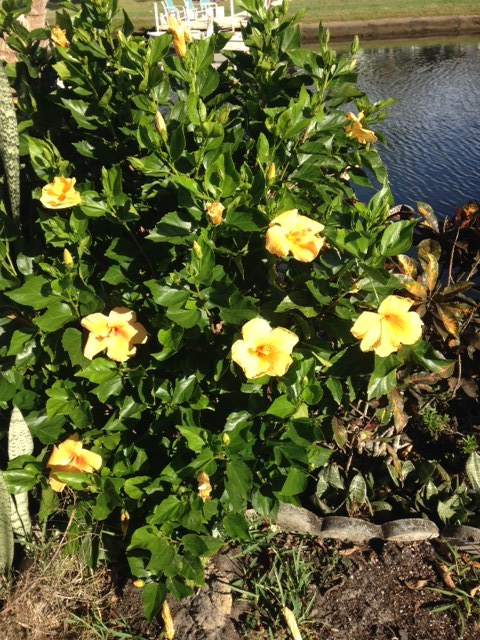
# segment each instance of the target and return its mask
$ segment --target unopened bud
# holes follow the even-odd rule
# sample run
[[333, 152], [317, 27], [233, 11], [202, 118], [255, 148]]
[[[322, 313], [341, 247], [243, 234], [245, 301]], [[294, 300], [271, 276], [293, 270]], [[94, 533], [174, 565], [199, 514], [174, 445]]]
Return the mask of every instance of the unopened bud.
[[222, 437], [222, 441], [224, 445], [228, 446], [230, 442], [230, 438], [228, 434], [224, 433]]
[[142, 580], [140, 579], [133, 581], [133, 586], [137, 588], [143, 588], [145, 584], [146, 583]]
[[161, 614], [164, 624], [164, 637], [168, 640], [173, 640], [175, 633], [173, 622], [169, 606], [166, 600], [163, 602]]
[[65, 248], [63, 252], [63, 262], [66, 267], [70, 268], [73, 266], [74, 262], [73, 256], [67, 248]]
[[193, 243], [193, 249], [196, 255], [199, 259], [201, 259], [203, 254], [201, 247], [195, 240]]
[[157, 109], [157, 111], [154, 116], [154, 121], [155, 127], [157, 131], [161, 136], [164, 139], [168, 138], [167, 137], [167, 129], [165, 121], [161, 113]]
[[275, 163], [271, 163], [267, 169], [266, 176], [267, 182], [268, 184], [272, 183], [275, 177], [276, 171]]

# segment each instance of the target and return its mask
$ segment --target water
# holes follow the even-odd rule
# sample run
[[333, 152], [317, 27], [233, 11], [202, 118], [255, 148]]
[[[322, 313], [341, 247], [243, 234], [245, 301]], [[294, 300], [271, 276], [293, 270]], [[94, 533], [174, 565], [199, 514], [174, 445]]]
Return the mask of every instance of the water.
[[361, 49], [358, 54], [359, 85], [367, 94], [372, 102], [392, 97], [400, 101], [390, 108], [386, 121], [375, 127], [387, 136], [388, 147], [379, 144], [378, 149], [388, 171], [395, 203], [414, 206], [416, 201], [428, 202], [440, 216], [453, 214], [456, 207], [471, 199], [480, 200], [480, 40], [457, 40], [445, 41], [441, 44], [412, 44], [400, 46], [389, 44]]

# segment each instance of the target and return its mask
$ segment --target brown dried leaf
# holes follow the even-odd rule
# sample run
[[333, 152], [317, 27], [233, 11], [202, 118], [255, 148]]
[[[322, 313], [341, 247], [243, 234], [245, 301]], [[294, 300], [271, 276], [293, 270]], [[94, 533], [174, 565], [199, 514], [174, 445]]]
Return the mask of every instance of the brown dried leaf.
[[446, 565], [440, 562], [435, 561], [435, 566], [445, 586], [451, 589], [455, 589], [455, 584], [450, 571]]
[[410, 417], [404, 410], [404, 401], [403, 397], [397, 389], [393, 389], [388, 395], [393, 413], [394, 423], [396, 433], [400, 433], [404, 429], [408, 422]]
[[343, 557], [347, 557], [351, 555], [360, 551], [361, 551], [361, 547], [355, 546], [354, 546], [347, 549], [343, 549], [338, 551], [338, 555], [342, 556]]
[[389, 455], [390, 455], [392, 462], [394, 468], [396, 472], [400, 479], [403, 479], [403, 475], [402, 466], [398, 458], [394, 449], [388, 444], [386, 446], [386, 450]]
[[416, 590], [421, 589], [428, 585], [429, 581], [424, 579], [420, 579], [415, 582], [413, 581], [406, 581], [405, 584], [408, 588], [412, 590]]
[[474, 587], [470, 590], [470, 595], [473, 599], [476, 596], [480, 589], [480, 585], [478, 585]]
[[473, 286], [473, 283], [468, 281], [463, 281], [444, 287], [439, 295], [440, 299], [445, 299], [453, 296], [458, 293], [463, 292], [469, 289]]

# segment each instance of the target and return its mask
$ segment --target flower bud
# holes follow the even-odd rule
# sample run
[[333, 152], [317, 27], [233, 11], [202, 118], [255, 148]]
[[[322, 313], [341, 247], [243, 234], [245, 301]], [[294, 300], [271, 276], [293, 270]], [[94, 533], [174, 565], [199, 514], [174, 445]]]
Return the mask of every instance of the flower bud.
[[63, 256], [63, 262], [66, 267], [71, 268], [74, 264], [74, 260], [72, 255], [68, 249], [64, 247]]
[[195, 240], [193, 243], [193, 249], [196, 255], [199, 259], [201, 259], [203, 254], [201, 247]]
[[267, 183], [270, 184], [272, 183], [275, 177], [276, 170], [275, 163], [272, 162], [268, 167], [267, 170], [266, 175]]
[[164, 637], [168, 640], [173, 640], [175, 632], [174, 629], [173, 621], [168, 603], [166, 600], [163, 602], [161, 614], [164, 624]]
[[133, 582], [133, 586], [137, 588], [143, 588], [145, 584], [144, 580], [138, 579]]
[[157, 131], [165, 141], [167, 138], [167, 129], [165, 121], [161, 113], [157, 110], [154, 117], [154, 121], [155, 127]]
[[230, 438], [228, 434], [226, 433], [224, 433], [222, 437], [222, 441], [225, 446], [228, 446], [230, 442]]

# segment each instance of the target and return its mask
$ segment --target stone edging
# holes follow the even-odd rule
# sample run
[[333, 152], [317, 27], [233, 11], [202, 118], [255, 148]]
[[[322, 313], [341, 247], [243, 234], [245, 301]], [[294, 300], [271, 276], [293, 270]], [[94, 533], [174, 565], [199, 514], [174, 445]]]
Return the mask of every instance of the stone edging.
[[448, 525], [441, 532], [435, 523], [429, 520], [418, 518], [411, 518], [394, 520], [384, 524], [378, 525], [356, 518], [337, 516], [320, 517], [308, 510], [288, 504], [281, 503], [275, 523], [279, 528], [290, 532], [309, 534], [320, 538], [363, 543], [376, 539], [393, 542], [412, 542], [424, 540], [438, 539], [469, 553], [480, 554], [480, 529], [473, 527], [461, 525]]

